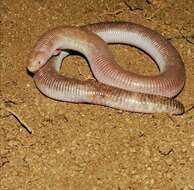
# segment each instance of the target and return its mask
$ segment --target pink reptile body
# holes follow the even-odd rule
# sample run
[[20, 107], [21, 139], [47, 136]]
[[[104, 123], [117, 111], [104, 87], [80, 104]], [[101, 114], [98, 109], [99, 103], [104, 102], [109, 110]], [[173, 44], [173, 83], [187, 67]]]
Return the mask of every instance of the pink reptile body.
[[[175, 114], [183, 113], [184, 109], [181, 103], [173, 99], [167, 98], [176, 96], [183, 88], [185, 81], [185, 71], [183, 63], [180, 56], [174, 47], [163, 37], [159, 34], [149, 29], [139, 25], [131, 23], [100, 23], [79, 27], [59, 27], [52, 30], [43, 35], [37, 43], [30, 56], [28, 69], [32, 72], [36, 72], [34, 79], [37, 86], [43, 93], [52, 98], [59, 100], [73, 102], [85, 102], [103, 105], [130, 111], [151, 113], [156, 112], [167, 112]], [[145, 51], [154, 59], [158, 66], [160, 71], [159, 75], [149, 77], [140, 75], [124, 70], [117, 65], [106, 43], [123, 43], [133, 45]], [[60, 66], [64, 57], [69, 54], [62, 50], [74, 50], [79, 52], [87, 58], [93, 73], [98, 82], [90, 81], [81, 81], [64, 77], [59, 74]], [[50, 58], [56, 54], [60, 55]]]

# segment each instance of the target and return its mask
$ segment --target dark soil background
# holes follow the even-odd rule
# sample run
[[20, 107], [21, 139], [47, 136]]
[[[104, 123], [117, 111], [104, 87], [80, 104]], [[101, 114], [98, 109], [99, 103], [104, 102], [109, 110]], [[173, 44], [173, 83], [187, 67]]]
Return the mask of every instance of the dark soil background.
[[[102, 106], [83, 104], [76, 104], [54, 101], [41, 94], [35, 86], [31, 76], [26, 71], [28, 56], [34, 45], [41, 35], [48, 30], [59, 25], [80, 25], [105, 21], [128, 21], [138, 23], [153, 29], [164, 35], [178, 50], [185, 64], [187, 79], [185, 87], [177, 99], [182, 102], [187, 110], [194, 105], [194, 0], [188, 0], [103, 0], [73, 0], [0, 0], [0, 72], [1, 76], [0, 97], [0, 190], [29, 189], [46, 189], [121, 190], [158, 189], [173, 190], [194, 190], [194, 108], [181, 116], [170, 116], [166, 114], [142, 114], [120, 111]], [[141, 51], [128, 46], [118, 45], [110, 45], [118, 63], [125, 69], [145, 74], [152, 74], [157, 73], [157, 69], [150, 58]], [[90, 78], [91, 74], [85, 60], [77, 55], [66, 58], [62, 74], [82, 79]]]

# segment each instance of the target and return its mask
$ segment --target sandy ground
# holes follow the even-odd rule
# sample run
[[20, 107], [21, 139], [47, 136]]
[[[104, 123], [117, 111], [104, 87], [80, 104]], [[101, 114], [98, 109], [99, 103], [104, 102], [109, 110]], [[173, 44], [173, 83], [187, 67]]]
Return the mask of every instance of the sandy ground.
[[[129, 190], [144, 189], [189, 190], [194, 189], [194, 108], [181, 116], [170, 116], [166, 114], [142, 114], [120, 111], [102, 106], [83, 104], [74, 104], [55, 101], [48, 98], [41, 94], [34, 85], [32, 78], [26, 71], [28, 55], [40, 35], [49, 29], [59, 25], [78, 25], [106, 21], [129, 21], [141, 24], [157, 31], [164, 35], [179, 51], [185, 63], [187, 79], [185, 87], [181, 94], [177, 97], [189, 110], [194, 104], [194, 0], [146, 0], [128, 0], [124, 1], [116, 0], [105, 1], [85, 0], [80, 1], [66, 0], [1, 0], [0, 5], [0, 50], [0, 71], [1, 75], [0, 98], [0, 190], [31, 189], [72, 189], [95, 190], [102, 189]], [[149, 74], [157, 73], [156, 67], [148, 56], [136, 48], [120, 45], [112, 45], [111, 48], [119, 64], [125, 69], [140, 73]], [[85, 79], [91, 76], [87, 63], [83, 58], [76, 56], [66, 58], [63, 73], [69, 76]]]

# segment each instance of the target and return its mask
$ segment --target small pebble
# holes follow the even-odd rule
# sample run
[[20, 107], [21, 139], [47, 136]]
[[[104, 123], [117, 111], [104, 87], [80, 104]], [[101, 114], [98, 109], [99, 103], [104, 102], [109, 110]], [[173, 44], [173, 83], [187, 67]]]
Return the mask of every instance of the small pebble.
[[167, 144], [161, 144], [159, 147], [159, 152], [163, 155], [167, 155], [171, 152], [173, 151], [172, 147]]

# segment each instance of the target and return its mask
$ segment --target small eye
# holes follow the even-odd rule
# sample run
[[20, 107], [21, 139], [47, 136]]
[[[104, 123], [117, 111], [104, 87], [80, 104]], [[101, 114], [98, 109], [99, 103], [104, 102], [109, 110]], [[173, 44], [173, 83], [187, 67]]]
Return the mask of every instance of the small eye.
[[38, 61], [38, 64], [41, 65], [41, 61]]

